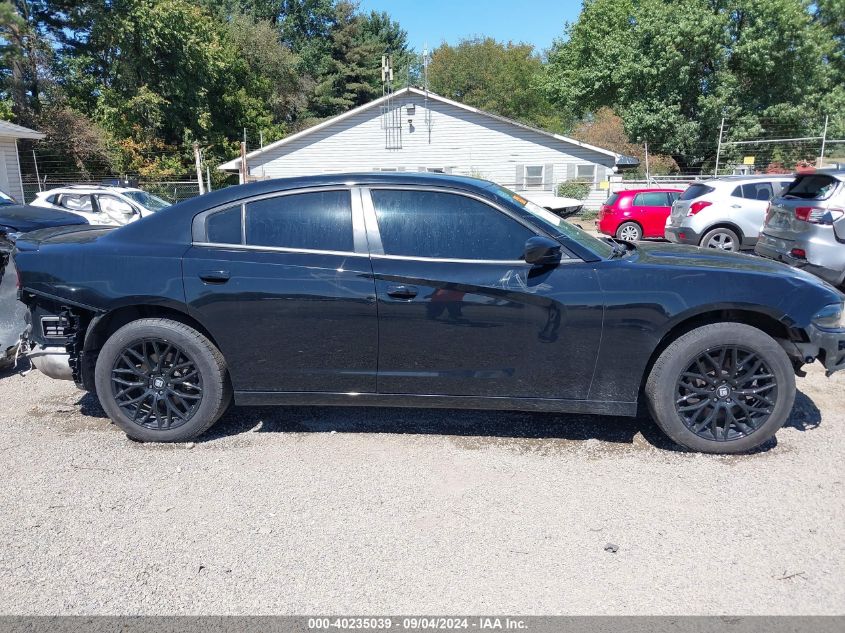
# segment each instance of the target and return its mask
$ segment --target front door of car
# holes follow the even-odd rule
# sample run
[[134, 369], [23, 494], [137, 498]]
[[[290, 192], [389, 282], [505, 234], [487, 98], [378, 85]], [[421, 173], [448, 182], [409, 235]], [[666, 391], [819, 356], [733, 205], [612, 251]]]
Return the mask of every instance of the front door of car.
[[364, 232], [359, 191], [343, 188], [305, 191], [261, 197], [234, 206], [207, 211], [194, 219], [194, 243], [183, 259], [184, 288], [190, 313], [208, 329], [226, 358], [235, 391], [282, 392], [374, 392], [376, 388], [377, 311], [374, 285]]
[[110, 194], [95, 194], [94, 199], [97, 210], [102, 216], [119, 225], [123, 225], [141, 217], [139, 210], [127, 201]]
[[364, 196], [364, 207], [379, 305], [379, 353], [378, 392], [386, 394], [431, 394], [490, 397], [532, 397], [582, 399], [587, 398], [600, 342], [603, 301], [594, 270], [581, 260], [565, 257], [559, 265], [536, 267], [523, 261], [525, 242], [537, 232], [500, 209], [478, 198], [454, 192], [427, 189], [371, 188]]

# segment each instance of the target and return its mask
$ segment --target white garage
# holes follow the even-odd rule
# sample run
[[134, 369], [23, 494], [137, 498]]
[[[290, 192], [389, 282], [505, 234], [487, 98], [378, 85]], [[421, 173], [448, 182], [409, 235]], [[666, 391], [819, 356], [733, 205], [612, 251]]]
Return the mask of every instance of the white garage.
[[24, 195], [18, 153], [17, 143], [18, 139], [41, 140], [45, 135], [25, 127], [4, 121], [0, 121], [0, 190], [14, 198], [19, 202], [24, 203]]

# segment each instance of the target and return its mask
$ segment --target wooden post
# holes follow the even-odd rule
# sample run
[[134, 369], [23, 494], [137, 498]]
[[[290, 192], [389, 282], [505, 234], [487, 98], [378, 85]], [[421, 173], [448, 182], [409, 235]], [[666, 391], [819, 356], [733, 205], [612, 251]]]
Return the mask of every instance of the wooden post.
[[199, 190], [199, 195], [203, 195], [205, 192], [205, 188], [202, 175], [201, 156], [198, 142], [194, 142], [193, 146], [195, 158], [196, 173], [198, 186]]

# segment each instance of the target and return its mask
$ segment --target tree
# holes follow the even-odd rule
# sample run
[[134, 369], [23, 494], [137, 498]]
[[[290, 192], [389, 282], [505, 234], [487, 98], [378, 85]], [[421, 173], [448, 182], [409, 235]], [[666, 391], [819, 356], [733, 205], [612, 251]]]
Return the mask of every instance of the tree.
[[434, 50], [429, 68], [429, 79], [431, 90], [443, 96], [497, 114], [529, 123], [557, 129], [562, 128], [565, 117], [556, 114], [543, 93], [537, 86], [537, 80], [541, 73], [543, 65], [540, 57], [535, 54], [532, 46], [527, 44], [500, 43], [491, 38], [464, 39], [454, 46], [445, 43]]
[[804, 0], [587, 0], [577, 22], [568, 26], [565, 38], [554, 43], [543, 82], [548, 98], [580, 115], [610, 105], [622, 116], [628, 136], [638, 142], [648, 140], [655, 149], [672, 155], [684, 172], [701, 166], [715, 151], [720, 119], [725, 116], [734, 123], [731, 133], [740, 136], [760, 132], [767, 124], [804, 125], [809, 118], [820, 119], [819, 104], [835, 84], [828, 59], [832, 48], [831, 36], [811, 15]]
[[[622, 119], [610, 107], [602, 107], [597, 112], [578, 123], [572, 131], [571, 136], [580, 141], [610, 150], [617, 153], [637, 158], [640, 162], [640, 172], [645, 173], [645, 148], [643, 144], [631, 142], [625, 132]], [[649, 165], [651, 174], [666, 174], [678, 171], [678, 167], [674, 160], [669, 156], [654, 153], [650, 149], [649, 158]]]

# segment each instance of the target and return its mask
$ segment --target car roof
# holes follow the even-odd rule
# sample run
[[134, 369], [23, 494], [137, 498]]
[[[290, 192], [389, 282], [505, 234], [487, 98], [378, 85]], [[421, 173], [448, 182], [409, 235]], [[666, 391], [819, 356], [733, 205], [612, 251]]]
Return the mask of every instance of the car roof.
[[71, 193], [75, 192], [80, 193], [105, 192], [118, 193], [123, 193], [131, 191], [141, 191], [141, 189], [124, 187], [104, 185], [69, 185], [67, 186], [57, 187], [38, 193], [39, 196], [50, 195], [57, 193]]
[[794, 180], [795, 174], [756, 174], [754, 175], [737, 175], [723, 176], [716, 178], [712, 178], [705, 181], [698, 181], [704, 184], [712, 185], [714, 183], [730, 183], [734, 184], [746, 182], [753, 182], [762, 180], [766, 181], [777, 180]]
[[643, 188], [627, 189], [615, 192], [616, 193], [621, 195], [624, 194], [633, 194], [653, 192], [676, 192], [681, 193], [685, 190], [678, 188], [673, 188], [669, 187], [665, 188], [658, 188], [652, 187], [650, 188]]

